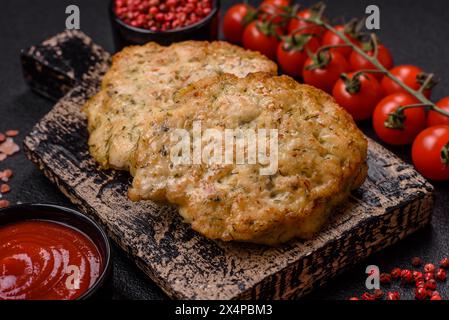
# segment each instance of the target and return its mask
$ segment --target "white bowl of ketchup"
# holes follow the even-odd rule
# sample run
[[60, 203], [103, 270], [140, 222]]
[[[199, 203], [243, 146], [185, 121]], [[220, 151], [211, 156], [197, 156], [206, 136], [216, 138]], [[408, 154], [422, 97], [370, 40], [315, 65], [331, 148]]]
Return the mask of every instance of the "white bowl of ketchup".
[[93, 220], [74, 210], [55, 205], [39, 204], [21, 204], [0, 210], [0, 300], [79, 300], [101, 298], [106, 298], [111, 294], [110, 288], [112, 269], [111, 252], [109, 240], [102, 228]]

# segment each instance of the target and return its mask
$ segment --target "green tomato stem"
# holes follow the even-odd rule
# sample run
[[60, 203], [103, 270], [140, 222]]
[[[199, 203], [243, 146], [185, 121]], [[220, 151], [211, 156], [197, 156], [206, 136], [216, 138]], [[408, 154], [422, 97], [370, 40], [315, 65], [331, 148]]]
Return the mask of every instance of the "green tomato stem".
[[290, 18], [300, 20], [318, 25], [324, 27], [335, 34], [343, 40], [345, 44], [349, 46], [356, 52], [376, 67], [380, 71], [390, 78], [394, 82], [397, 84], [408, 93], [414, 97], [424, 105], [427, 106], [431, 110], [439, 113], [445, 116], [449, 117], [449, 112], [442, 109], [437, 106], [431, 101], [424, 96], [423, 92], [414, 90], [393, 75], [378, 61], [377, 57], [368, 55], [363, 49], [353, 43], [344, 33], [337, 30], [331, 25], [320, 18], [310, 19], [305, 19], [297, 16], [293, 16]]
[[365, 74], [385, 74], [385, 72], [383, 71], [372, 69], [363, 69], [365, 70], [360, 70], [355, 73], [354, 76], [354, 77], [358, 77]]
[[448, 143], [442, 148], [441, 153], [441, 158], [442, 162], [445, 166], [449, 166], [449, 143]]
[[434, 74], [429, 74], [424, 82], [418, 91], [418, 92], [423, 93], [429, 85], [433, 79], [434, 78]]

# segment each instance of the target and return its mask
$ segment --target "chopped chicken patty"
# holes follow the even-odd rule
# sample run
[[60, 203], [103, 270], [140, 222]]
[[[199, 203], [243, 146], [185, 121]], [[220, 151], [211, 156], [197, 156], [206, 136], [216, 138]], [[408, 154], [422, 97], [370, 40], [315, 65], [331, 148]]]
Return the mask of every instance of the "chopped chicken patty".
[[[299, 84], [290, 77], [258, 73], [242, 78], [227, 74], [206, 78], [177, 91], [158, 113], [151, 112], [147, 125], [141, 133], [132, 161], [134, 180], [129, 192], [130, 199], [137, 201], [144, 199], [169, 202], [178, 206], [180, 214], [193, 229], [209, 238], [227, 241], [239, 241], [273, 245], [285, 242], [295, 238], [309, 239], [321, 228], [328, 218], [348, 197], [351, 191], [359, 187], [365, 180], [367, 173], [367, 141], [350, 116], [329, 95], [311, 86]], [[220, 131], [227, 129], [278, 130], [278, 158], [276, 170], [270, 175], [261, 175], [261, 169], [266, 168], [268, 163], [236, 164], [236, 160], [229, 164], [209, 163], [207, 158], [200, 163], [173, 164], [173, 152], [178, 142], [173, 136], [175, 130], [183, 129], [191, 134], [197, 121], [201, 121], [201, 133], [210, 128]], [[249, 155], [249, 147], [245, 148], [245, 155]]]
[[133, 171], [130, 161], [140, 136], [142, 132], [152, 118], [165, 111], [173, 105], [173, 95], [177, 90], [205, 77], [228, 73], [241, 77], [254, 72], [267, 72], [273, 74], [277, 73], [277, 65], [261, 54], [243, 49], [225, 42], [208, 42], [188, 41], [179, 43], [166, 47], [153, 43], [149, 43], [143, 46], [134, 46], [126, 48], [114, 56], [112, 66], [103, 79], [101, 90], [83, 107], [88, 119], [88, 128], [90, 133], [89, 144], [90, 152], [97, 162], [104, 168], [110, 168]]

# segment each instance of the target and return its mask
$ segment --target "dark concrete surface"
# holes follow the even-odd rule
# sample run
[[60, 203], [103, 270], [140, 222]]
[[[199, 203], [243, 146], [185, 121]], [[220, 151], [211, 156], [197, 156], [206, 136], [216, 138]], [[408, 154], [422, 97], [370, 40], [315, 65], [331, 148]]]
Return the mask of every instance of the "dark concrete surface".
[[[23, 138], [36, 122], [51, 109], [52, 103], [30, 92], [22, 79], [19, 57], [20, 49], [25, 48], [59, 32], [65, 28], [65, 7], [70, 4], [77, 4], [81, 10], [81, 29], [106, 49], [113, 51], [111, 32], [107, 14], [107, 0], [1, 0], [0, 16], [0, 131], [18, 128], [21, 132], [19, 139]], [[449, 95], [449, 6], [446, 0], [377, 0], [369, 1], [343, 0], [327, 0], [328, 16], [334, 19], [361, 17], [367, 4], [377, 4], [381, 9], [381, 29], [379, 35], [385, 44], [392, 50], [397, 64], [412, 63], [438, 75], [442, 79], [433, 96], [435, 100]], [[372, 264], [378, 265], [385, 272], [396, 266], [409, 267], [409, 261], [414, 256], [421, 256], [427, 261], [436, 262], [444, 256], [449, 256], [449, 182], [435, 184], [437, 201], [432, 226], [412, 236], [398, 244], [374, 256], [333, 280], [327, 285], [314, 291], [307, 299], [343, 299], [363, 292], [366, 266]], [[21, 153], [0, 164], [0, 170], [11, 167], [14, 171], [14, 178], [11, 183], [12, 191], [6, 198], [13, 202], [44, 202], [72, 206], [66, 198]], [[114, 299], [165, 299], [165, 295], [132, 264], [119, 250], [114, 248]], [[391, 149], [406, 161], [410, 161], [410, 151], [408, 147]], [[374, 137], [369, 122], [361, 125], [367, 135]], [[449, 299], [449, 290], [447, 284], [440, 291], [445, 299]], [[412, 289], [401, 290], [403, 296], [412, 298]], [[224, 9], [237, 1], [231, 0], [222, 0]], [[315, 1], [300, 1], [306, 7]]]

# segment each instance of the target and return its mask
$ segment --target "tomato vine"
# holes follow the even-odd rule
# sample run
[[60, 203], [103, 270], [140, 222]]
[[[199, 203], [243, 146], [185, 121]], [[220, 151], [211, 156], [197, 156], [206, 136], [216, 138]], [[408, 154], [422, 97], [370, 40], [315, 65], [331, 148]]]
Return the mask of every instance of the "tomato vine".
[[[381, 64], [377, 58], [378, 52], [378, 44], [376, 35], [371, 33], [371, 37], [373, 40], [373, 45], [374, 55], [370, 55], [358, 45], [353, 43], [344, 33], [336, 29], [322, 18], [323, 9], [320, 14], [311, 19], [302, 18], [294, 14], [288, 15], [289, 16], [283, 15], [289, 19], [296, 19], [305, 22], [314, 24], [323, 27], [337, 35], [345, 44], [344, 45], [352, 48], [356, 52], [376, 67], [377, 70], [372, 71], [382, 73], [388, 77], [408, 93], [417, 99], [421, 103], [420, 107], [425, 107], [432, 111], [434, 111], [445, 116], [449, 117], [449, 112], [440, 108], [426, 97], [423, 92], [433, 80], [434, 76], [433, 74], [429, 74], [418, 91], [411, 88], [399, 79], [394, 76], [391, 72]], [[388, 123], [388, 127], [399, 129], [402, 127], [401, 119], [403, 119], [403, 110], [409, 106], [403, 106], [399, 108], [391, 118], [395, 118], [396, 121]], [[328, 50], [331, 46], [327, 46], [319, 49], [317, 53], [319, 54], [323, 50]]]

